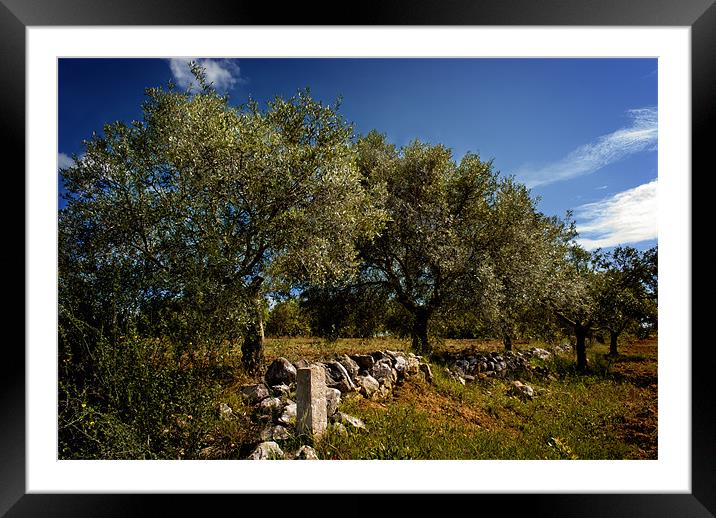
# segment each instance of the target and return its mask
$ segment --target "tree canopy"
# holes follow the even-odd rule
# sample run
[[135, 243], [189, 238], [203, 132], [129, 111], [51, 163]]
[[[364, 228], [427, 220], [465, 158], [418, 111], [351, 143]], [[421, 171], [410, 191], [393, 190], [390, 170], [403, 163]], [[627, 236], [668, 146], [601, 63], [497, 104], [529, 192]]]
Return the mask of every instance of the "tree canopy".
[[412, 343], [414, 349], [427, 353], [431, 348], [428, 338], [428, 321], [437, 310], [448, 311], [453, 307], [472, 305], [486, 318], [500, 322], [501, 333], [510, 334], [518, 318], [525, 315], [533, 301], [530, 297], [545, 287], [550, 263], [555, 257], [556, 245], [564, 230], [557, 220], [539, 214], [527, 189], [510, 178], [500, 178], [490, 161], [482, 161], [478, 155], [468, 153], [456, 164], [450, 150], [441, 145], [430, 145], [416, 141], [401, 149], [389, 144], [383, 135], [373, 131], [358, 141], [358, 164], [368, 186], [386, 184], [387, 198], [385, 208], [388, 218], [385, 229], [375, 238], [360, 244], [363, 283], [385, 286], [413, 317]]
[[[373, 185], [370, 193], [362, 187], [351, 144], [352, 127], [338, 114], [338, 105], [323, 105], [304, 91], [289, 99], [275, 98], [263, 111], [254, 101], [236, 109], [207, 83], [201, 69], [193, 67], [201, 90], [148, 89], [142, 122], [106, 124], [103, 133], [85, 142], [85, 154], [63, 172], [69, 200], [60, 217], [62, 279], [80, 275], [88, 287], [114, 282], [111, 306], [126, 322], [141, 309], [166, 325], [183, 330], [174, 337], [185, 344], [244, 336], [243, 356], [246, 368], [254, 369], [261, 360], [262, 322], [258, 308], [263, 290], [300, 281], [320, 284], [350, 276], [358, 263], [354, 243], [375, 233], [381, 226], [381, 185]], [[169, 313], [177, 317], [167, 322]]]

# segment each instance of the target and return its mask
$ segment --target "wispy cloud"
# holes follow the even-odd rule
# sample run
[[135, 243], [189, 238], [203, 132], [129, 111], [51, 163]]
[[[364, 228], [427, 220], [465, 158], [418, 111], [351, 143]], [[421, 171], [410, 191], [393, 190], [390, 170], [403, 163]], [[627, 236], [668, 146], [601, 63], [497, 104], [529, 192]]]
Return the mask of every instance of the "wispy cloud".
[[169, 65], [175, 81], [177, 85], [183, 88], [197, 88], [198, 86], [192, 73], [189, 67], [189, 61], [195, 61], [205, 69], [207, 81], [213, 84], [216, 90], [223, 92], [230, 90], [238, 84], [246, 82], [240, 75], [240, 69], [237, 59], [181, 58], [173, 58], [169, 60]]
[[578, 232], [580, 236], [577, 240], [580, 245], [589, 250], [629, 243], [637, 243], [641, 241], [657, 238], [657, 179], [647, 183], [619, 193], [609, 198], [580, 206], [575, 211]]
[[628, 110], [627, 115], [631, 118], [631, 125], [617, 130], [612, 133], [602, 136], [590, 143], [580, 146], [558, 161], [536, 168], [525, 166], [516, 171], [516, 176], [530, 188], [565, 180], [592, 173], [610, 164], [618, 161], [638, 152], [656, 150], [657, 142], [657, 109], [653, 107]]
[[57, 162], [58, 166], [58, 169], [64, 169], [70, 167], [74, 164], [74, 160], [68, 155], [64, 153], [58, 153], [58, 158]]
[[607, 189], [608, 186], [606, 185], [602, 185], [604, 186], [599, 186], [594, 189], [596, 190], [602, 190]]

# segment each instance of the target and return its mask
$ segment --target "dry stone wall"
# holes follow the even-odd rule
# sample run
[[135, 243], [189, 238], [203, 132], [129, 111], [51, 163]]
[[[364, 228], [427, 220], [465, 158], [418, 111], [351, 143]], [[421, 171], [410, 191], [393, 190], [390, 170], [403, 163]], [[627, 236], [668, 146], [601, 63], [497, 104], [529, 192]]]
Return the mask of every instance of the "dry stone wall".
[[[412, 353], [387, 350], [358, 355], [343, 355], [326, 361], [313, 363], [302, 360], [292, 363], [285, 358], [277, 358], [268, 366], [261, 383], [243, 386], [240, 391], [246, 403], [252, 407], [252, 417], [263, 426], [260, 436], [262, 441], [248, 457], [252, 460], [281, 459], [309, 460], [318, 458], [311, 445], [302, 445], [297, 452], [284, 452], [278, 443], [297, 436], [306, 429], [301, 423], [297, 426], [297, 374], [299, 369], [318, 368], [323, 372], [326, 386], [324, 406], [329, 430], [344, 435], [366, 428], [360, 419], [339, 411], [341, 400], [350, 397], [361, 397], [378, 400], [389, 397], [395, 386], [410, 378], [419, 378], [432, 383], [432, 371], [430, 365], [423, 358]], [[232, 409], [222, 402], [219, 412], [226, 418], [230, 418]]]

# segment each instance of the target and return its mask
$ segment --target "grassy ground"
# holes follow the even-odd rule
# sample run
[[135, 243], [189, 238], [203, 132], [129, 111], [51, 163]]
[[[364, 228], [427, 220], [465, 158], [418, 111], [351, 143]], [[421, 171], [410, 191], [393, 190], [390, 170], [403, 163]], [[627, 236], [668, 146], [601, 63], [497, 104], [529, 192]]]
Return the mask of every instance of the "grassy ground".
[[[449, 376], [443, 366], [434, 364], [434, 384], [412, 380], [398, 387], [390, 400], [380, 402], [356, 399], [343, 402], [341, 409], [364, 420], [368, 430], [345, 437], [329, 433], [316, 445], [320, 458], [327, 459], [657, 459], [657, 342], [653, 339], [621, 344], [619, 357], [612, 359], [605, 356], [609, 347], [596, 343], [588, 349], [590, 372], [586, 374], [575, 373], [573, 357], [568, 352], [546, 363], [555, 375], [553, 379], [521, 380], [532, 385], [538, 395], [533, 400], [524, 400], [510, 394], [510, 381], [490, 378], [463, 385]], [[315, 359], [341, 353], [354, 353], [388, 349], [407, 350], [409, 342], [393, 339], [362, 340], [345, 338], [330, 344], [317, 339], [269, 339], [265, 347], [268, 360], [280, 355], [293, 361], [300, 358]], [[475, 350], [501, 350], [501, 343], [470, 340], [447, 340], [437, 345], [438, 351]], [[515, 344], [518, 349], [540, 344]]]

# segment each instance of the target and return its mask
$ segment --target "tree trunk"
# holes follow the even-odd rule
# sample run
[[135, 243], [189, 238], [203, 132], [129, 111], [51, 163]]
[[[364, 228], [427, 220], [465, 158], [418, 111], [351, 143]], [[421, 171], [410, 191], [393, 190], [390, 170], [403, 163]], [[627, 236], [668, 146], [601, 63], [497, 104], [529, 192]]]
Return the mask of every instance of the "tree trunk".
[[417, 308], [414, 314], [414, 319], [412, 333], [412, 347], [416, 354], [427, 354], [431, 352], [431, 346], [428, 339], [428, 334], [427, 330], [428, 326], [429, 314], [425, 308]]
[[252, 308], [254, 312], [254, 319], [247, 325], [242, 348], [242, 363], [245, 371], [252, 374], [258, 372], [263, 363], [264, 341], [263, 308], [263, 297], [261, 296], [260, 289], [262, 278], [258, 277], [251, 283], [251, 288]]
[[612, 356], [617, 356], [618, 354], [617, 343], [618, 337], [618, 333], [610, 330], [610, 353], [608, 353]]
[[587, 367], [586, 344], [586, 339], [588, 328], [584, 326], [579, 325], [575, 325], [576, 344], [577, 366], [578, 371], [585, 371]]
[[511, 351], [512, 349], [512, 343], [511, 336], [508, 334], [504, 334], [503, 337], [504, 350]]

